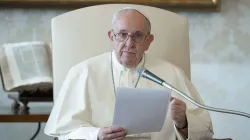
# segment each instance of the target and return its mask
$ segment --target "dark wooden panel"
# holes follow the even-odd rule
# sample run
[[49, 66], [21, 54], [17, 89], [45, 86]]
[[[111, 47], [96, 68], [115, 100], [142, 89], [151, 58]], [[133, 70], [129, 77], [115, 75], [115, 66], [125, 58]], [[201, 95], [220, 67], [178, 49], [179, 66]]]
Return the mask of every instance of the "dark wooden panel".
[[220, 11], [220, 0], [0, 0], [0, 7], [8, 7], [8, 8], [12, 7], [33, 8], [80, 8], [84, 7], [89, 6], [104, 4], [120, 3], [137, 4], [148, 5], [157, 7], [173, 11]]

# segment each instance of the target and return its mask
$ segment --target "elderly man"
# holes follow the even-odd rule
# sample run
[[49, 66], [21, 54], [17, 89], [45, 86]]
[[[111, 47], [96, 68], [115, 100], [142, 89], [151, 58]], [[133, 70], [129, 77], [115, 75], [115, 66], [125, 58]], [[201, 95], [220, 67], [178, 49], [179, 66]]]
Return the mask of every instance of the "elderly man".
[[71, 68], [63, 84], [45, 128], [45, 134], [56, 137], [60, 139], [111, 140], [181, 140], [185, 139], [196, 140], [205, 140], [212, 139], [213, 131], [210, 117], [207, 111], [196, 107], [186, 101], [181, 97], [173, 92], [170, 101], [170, 107], [166, 116], [165, 122], [160, 132], [152, 132], [134, 135], [127, 135], [127, 130], [118, 126], [112, 126], [112, 122], [114, 111], [116, 87], [151, 88], [158, 89], [162, 87], [146, 79], [141, 79], [136, 75], [137, 68], [144, 67], [163, 78], [166, 81], [199, 102], [203, 102], [200, 97], [195, 88], [180, 69], [170, 63], [153, 57], [145, 53], [154, 39], [154, 37], [150, 32], [151, 28], [150, 21], [140, 12], [134, 9], [125, 8], [115, 13], [112, 23], [113, 29], [107, 33], [113, 45], [113, 51], [89, 59], [82, 62]]

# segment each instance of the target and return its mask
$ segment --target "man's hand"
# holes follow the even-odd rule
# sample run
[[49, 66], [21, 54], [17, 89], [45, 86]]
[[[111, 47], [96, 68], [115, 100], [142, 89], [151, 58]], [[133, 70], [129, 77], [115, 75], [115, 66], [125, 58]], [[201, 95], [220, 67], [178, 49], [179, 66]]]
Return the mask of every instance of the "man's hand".
[[174, 124], [175, 124], [177, 128], [182, 128], [186, 126], [187, 126], [186, 115], [186, 103], [180, 100], [173, 97], [170, 97], [170, 105], [171, 113], [171, 117], [174, 122]]
[[124, 129], [120, 127], [116, 126], [110, 126], [112, 127], [107, 127], [101, 128], [98, 134], [98, 140], [122, 140], [127, 134], [127, 130]]

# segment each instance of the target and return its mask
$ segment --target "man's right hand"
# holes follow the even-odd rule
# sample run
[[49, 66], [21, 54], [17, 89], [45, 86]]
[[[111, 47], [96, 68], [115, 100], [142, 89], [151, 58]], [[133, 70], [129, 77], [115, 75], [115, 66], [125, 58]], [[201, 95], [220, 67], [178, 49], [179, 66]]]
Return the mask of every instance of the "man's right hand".
[[120, 127], [116, 126], [110, 126], [112, 127], [107, 127], [101, 128], [98, 134], [98, 140], [122, 140], [127, 134], [127, 130], [124, 129]]

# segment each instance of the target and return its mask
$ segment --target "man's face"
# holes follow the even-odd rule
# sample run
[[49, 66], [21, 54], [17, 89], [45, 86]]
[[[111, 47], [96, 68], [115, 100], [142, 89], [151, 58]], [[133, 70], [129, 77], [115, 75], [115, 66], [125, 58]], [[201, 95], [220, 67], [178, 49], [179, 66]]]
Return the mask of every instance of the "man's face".
[[129, 68], [133, 68], [137, 66], [137, 65], [140, 61], [145, 51], [148, 50], [150, 44], [153, 40], [153, 35], [149, 34], [146, 26], [144, 17], [139, 13], [135, 11], [127, 11], [120, 13], [120, 14], [118, 18], [117, 18], [115, 26], [113, 30], [108, 33], [110, 39], [111, 39], [113, 46], [114, 51], [115, 49], [116, 56], [119, 62], [123, 65]]

